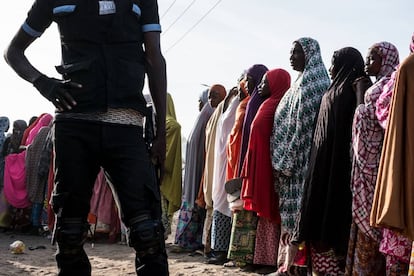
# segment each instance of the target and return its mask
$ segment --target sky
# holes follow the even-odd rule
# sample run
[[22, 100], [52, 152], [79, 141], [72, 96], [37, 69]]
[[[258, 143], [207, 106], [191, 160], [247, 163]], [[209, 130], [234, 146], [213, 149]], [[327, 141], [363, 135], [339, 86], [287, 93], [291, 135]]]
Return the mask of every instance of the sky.
[[[327, 0], [294, 0], [290, 1], [270, 0], [158, 0], [160, 18], [163, 31], [161, 35], [161, 46], [167, 65], [167, 81], [168, 91], [173, 97], [178, 121], [182, 127], [182, 136], [188, 137], [198, 114], [198, 99], [201, 92], [207, 88], [203, 85], [222, 84], [229, 90], [236, 85], [237, 79], [244, 70], [255, 64], [265, 64], [269, 69], [282, 68], [291, 73], [292, 81], [298, 74], [290, 68], [289, 55], [293, 41], [301, 37], [312, 37], [319, 42], [325, 66], [329, 68], [333, 52], [343, 47], [350, 46], [357, 48], [365, 58], [369, 46], [377, 42], [384, 41], [392, 42], [398, 49], [401, 61], [409, 54], [408, 45], [414, 30], [414, 0], [349, 0], [345, 1]], [[31, 84], [19, 78], [3, 59], [0, 59], [1, 92], [0, 105], [0, 116], [8, 116], [11, 121], [19, 119], [29, 120], [33, 116], [46, 112], [54, 113], [53, 105], [39, 95]], [[59, 77], [54, 66], [59, 65], [61, 60], [59, 37], [56, 26], [54, 23], [44, 34], [30, 46], [26, 53], [32, 64], [47, 76]], [[3, 51], [25, 19], [26, 15], [32, 4], [32, 0], [16, 0], [7, 2], [7, 7], [0, 10], [0, 49]]]

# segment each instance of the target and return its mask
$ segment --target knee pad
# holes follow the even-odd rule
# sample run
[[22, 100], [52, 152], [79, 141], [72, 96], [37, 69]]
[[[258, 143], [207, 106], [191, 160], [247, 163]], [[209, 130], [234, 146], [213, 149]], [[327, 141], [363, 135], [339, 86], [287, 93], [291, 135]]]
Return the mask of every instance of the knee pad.
[[163, 228], [161, 222], [153, 219], [145, 214], [134, 219], [128, 230], [128, 242], [129, 246], [134, 248], [137, 253], [137, 256], [142, 257], [149, 254], [152, 255], [161, 253], [163, 250]]
[[55, 232], [54, 234], [57, 242], [58, 242], [59, 251], [64, 254], [76, 254], [81, 251], [86, 240], [89, 228], [89, 224], [85, 222], [79, 218], [72, 218], [68, 219], [63, 219], [57, 222]]

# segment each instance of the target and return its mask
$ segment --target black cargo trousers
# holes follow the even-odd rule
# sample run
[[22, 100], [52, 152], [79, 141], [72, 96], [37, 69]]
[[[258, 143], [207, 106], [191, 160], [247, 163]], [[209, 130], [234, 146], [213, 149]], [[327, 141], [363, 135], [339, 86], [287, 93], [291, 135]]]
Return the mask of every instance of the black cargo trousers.
[[[122, 220], [129, 229], [137, 217], [150, 216], [153, 221], [161, 221], [160, 193], [158, 183], [155, 174], [155, 169], [150, 159], [148, 148], [143, 138], [143, 127], [70, 119], [56, 120], [54, 127], [55, 171], [55, 185], [52, 197], [52, 207], [56, 215], [56, 223], [54, 237], [58, 244], [56, 258], [59, 275], [91, 275], [91, 265], [83, 247], [89, 225], [87, 221], [93, 188], [99, 170], [102, 166], [110, 179], [119, 198], [122, 214]], [[137, 255], [135, 264], [141, 268], [137, 275], [168, 275], [168, 265], [162, 228], [160, 243], [160, 252], [154, 255]]]

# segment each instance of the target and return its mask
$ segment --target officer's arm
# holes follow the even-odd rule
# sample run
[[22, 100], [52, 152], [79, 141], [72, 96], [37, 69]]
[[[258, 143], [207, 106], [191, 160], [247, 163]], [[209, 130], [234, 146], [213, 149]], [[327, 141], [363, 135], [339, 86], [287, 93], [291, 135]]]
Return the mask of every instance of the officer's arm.
[[29, 46], [36, 38], [27, 34], [21, 27], [12, 40], [10, 44], [6, 49], [4, 53], [4, 57], [6, 61], [20, 77], [32, 83], [42, 75], [37, 69], [33, 67], [26, 57], [24, 52]]
[[148, 78], [149, 88], [156, 111], [156, 133], [151, 152], [155, 163], [160, 164], [161, 174], [161, 178], [163, 173], [163, 164], [165, 160], [166, 149], [165, 130], [166, 106], [166, 67], [165, 60], [161, 52], [160, 45], [160, 32], [146, 32], [144, 35], [146, 70]]
[[70, 89], [78, 89], [82, 87], [81, 84], [74, 83], [70, 81], [64, 81], [48, 77], [40, 72], [30, 63], [25, 55], [25, 51], [36, 38], [36, 37], [29, 35], [21, 27], [5, 51], [4, 56], [6, 61], [20, 77], [32, 83], [41, 94], [55, 105], [59, 111], [69, 110], [76, 105], [76, 102], [70, 94]]
[[160, 43], [160, 32], [148, 32], [144, 34], [145, 55], [146, 59], [146, 68], [151, 96], [156, 110], [156, 121], [157, 131], [156, 136], [165, 135], [165, 127], [166, 105], [166, 67], [165, 60], [161, 52]]

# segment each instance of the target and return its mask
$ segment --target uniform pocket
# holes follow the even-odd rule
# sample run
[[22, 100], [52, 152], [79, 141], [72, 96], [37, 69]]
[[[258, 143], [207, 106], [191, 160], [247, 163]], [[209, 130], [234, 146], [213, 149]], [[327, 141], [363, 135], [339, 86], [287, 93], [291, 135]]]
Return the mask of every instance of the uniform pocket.
[[85, 71], [89, 69], [93, 60], [91, 59], [92, 60], [87, 60], [73, 63], [60, 65], [56, 67], [57, 72], [63, 75], [65, 75], [78, 71], [86, 70]]
[[83, 86], [79, 89], [72, 89], [71, 93], [75, 100], [79, 102], [91, 100], [95, 96], [97, 84], [97, 77], [95, 65], [95, 61], [92, 59], [88, 59], [86, 60], [64, 64], [57, 66], [56, 67], [57, 72], [61, 74], [65, 80], [70, 80]]

